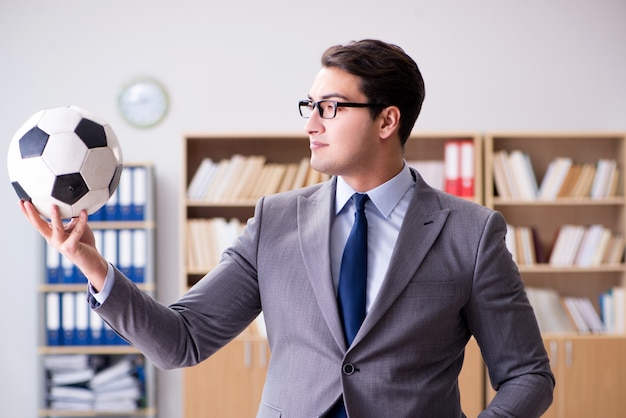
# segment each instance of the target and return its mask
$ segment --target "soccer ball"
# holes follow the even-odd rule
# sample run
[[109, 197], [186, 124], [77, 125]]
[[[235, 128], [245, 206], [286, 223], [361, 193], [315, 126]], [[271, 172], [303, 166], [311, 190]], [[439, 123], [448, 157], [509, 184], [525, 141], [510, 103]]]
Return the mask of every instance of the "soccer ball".
[[17, 131], [13, 137], [9, 146], [7, 163], [10, 180], [20, 199], [31, 201], [41, 215], [50, 218], [50, 206], [55, 203], [60, 209], [61, 217], [65, 219], [78, 216], [84, 208], [91, 215], [106, 203], [118, 186], [123, 164], [122, 151], [117, 137], [109, 124], [97, 116], [76, 106], [67, 106], [40, 111], [30, 117]]

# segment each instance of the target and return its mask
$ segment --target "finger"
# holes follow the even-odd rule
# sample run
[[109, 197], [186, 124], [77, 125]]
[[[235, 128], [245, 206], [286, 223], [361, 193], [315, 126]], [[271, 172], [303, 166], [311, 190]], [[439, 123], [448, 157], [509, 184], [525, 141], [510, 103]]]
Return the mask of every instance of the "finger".
[[88, 218], [85, 210], [82, 210], [80, 213], [78, 218], [73, 218], [70, 224], [70, 239], [74, 240], [77, 242], [80, 240], [85, 232]]
[[51, 205], [50, 210], [50, 215], [51, 217], [50, 222], [52, 229], [52, 235], [54, 239], [60, 242], [63, 241], [65, 234], [65, 227], [61, 219], [59, 210], [57, 205]]
[[48, 239], [50, 235], [50, 229], [48, 223], [42, 219], [40, 215], [32, 203], [33, 202], [20, 200], [19, 205], [22, 212], [26, 217], [28, 221], [32, 224], [41, 235]]

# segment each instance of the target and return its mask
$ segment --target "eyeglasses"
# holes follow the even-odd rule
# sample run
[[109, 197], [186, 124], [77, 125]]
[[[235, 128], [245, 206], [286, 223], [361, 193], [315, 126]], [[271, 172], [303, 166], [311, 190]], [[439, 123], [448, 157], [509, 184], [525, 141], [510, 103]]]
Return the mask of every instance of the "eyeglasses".
[[386, 107], [386, 105], [375, 103], [364, 103], [342, 102], [323, 100], [315, 102], [311, 100], [302, 100], [298, 103], [300, 115], [304, 118], [309, 118], [315, 109], [317, 109], [321, 118], [326, 119], [330, 119], [335, 118], [338, 107], [352, 107], [356, 108], [375, 107]]

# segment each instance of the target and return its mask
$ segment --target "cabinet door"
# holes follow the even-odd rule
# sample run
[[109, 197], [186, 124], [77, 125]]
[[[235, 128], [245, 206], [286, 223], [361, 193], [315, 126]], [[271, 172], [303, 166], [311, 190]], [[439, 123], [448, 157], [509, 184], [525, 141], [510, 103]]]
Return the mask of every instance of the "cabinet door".
[[626, 397], [623, 390], [626, 384], [626, 340], [622, 338], [597, 338], [590, 338], [563, 339], [557, 382], [557, 388], [561, 385], [559, 400], [559, 417], [567, 418], [600, 417], [607, 418], [616, 417], [623, 417], [626, 410]]
[[544, 338], [544, 344], [549, 357], [551, 368], [557, 382], [554, 393], [552, 405], [549, 408], [542, 416], [544, 418], [556, 418], [560, 417], [562, 401], [564, 398], [563, 394], [565, 389], [560, 374], [561, 365], [559, 361], [563, 356], [563, 353], [561, 341], [557, 339]]
[[230, 418], [240, 418], [255, 417], [259, 406], [269, 358], [269, 351], [266, 341], [259, 339], [251, 339], [241, 338], [233, 341], [204, 362], [198, 365], [185, 370], [184, 375], [184, 402], [185, 418], [207, 418], [211, 417]]
[[463, 411], [468, 417], [477, 416], [484, 408], [484, 391], [485, 369], [484, 364], [480, 350], [474, 338], [471, 338], [466, 346], [464, 363], [459, 378], [459, 384], [461, 395], [461, 404]]

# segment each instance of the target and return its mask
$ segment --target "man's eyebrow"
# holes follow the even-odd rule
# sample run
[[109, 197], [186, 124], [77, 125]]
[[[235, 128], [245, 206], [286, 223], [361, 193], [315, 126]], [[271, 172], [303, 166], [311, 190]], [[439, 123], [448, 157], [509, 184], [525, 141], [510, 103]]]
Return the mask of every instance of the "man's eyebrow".
[[[338, 93], [332, 93], [328, 94], [321, 96], [320, 100], [340, 99], [341, 100], [348, 100], [348, 99], [345, 95]], [[309, 100], [314, 101], [312, 97], [309, 95], [307, 96]]]

